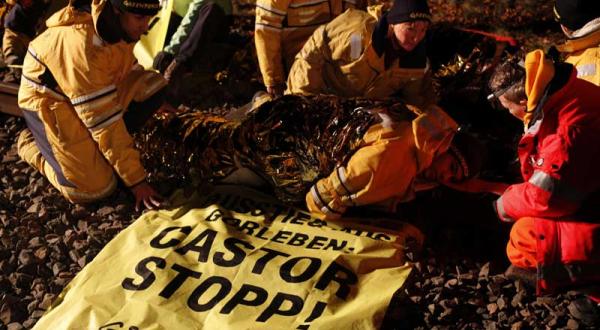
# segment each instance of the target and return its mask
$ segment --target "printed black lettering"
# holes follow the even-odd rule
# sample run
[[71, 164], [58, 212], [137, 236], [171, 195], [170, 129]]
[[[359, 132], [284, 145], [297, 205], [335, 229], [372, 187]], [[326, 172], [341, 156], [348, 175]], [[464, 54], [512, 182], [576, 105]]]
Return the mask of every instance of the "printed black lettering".
[[198, 279], [202, 274], [202, 273], [194, 271], [178, 264], [174, 264], [171, 268], [177, 272], [177, 274], [163, 289], [158, 295], [164, 298], [170, 298], [183, 283], [190, 277]]
[[317, 302], [310, 315], [304, 322], [311, 322], [313, 321], [320, 316], [321, 316], [327, 305], [327, 303], [326, 302], [318, 301]]
[[345, 300], [350, 292], [350, 286], [356, 284], [358, 279], [356, 275], [350, 270], [335, 262], [332, 262], [328, 267], [322, 275], [315, 286], [317, 289], [324, 290], [333, 280], [339, 284], [339, 287], [335, 295], [344, 300]]
[[260, 224], [256, 222], [250, 221], [246, 221], [240, 225], [239, 230], [239, 231], [244, 232], [244, 231], [249, 235], [253, 235], [253, 233], [255, 229], [260, 227]]
[[[284, 263], [280, 269], [280, 275], [283, 280], [289, 283], [300, 283], [308, 280], [316, 274], [320, 267], [322, 263], [320, 259], [312, 257], [296, 257], [288, 260]], [[302, 271], [297, 271], [293, 272], [295, 267], [300, 263], [304, 264], [303, 260], [308, 260], [308, 266]], [[293, 275], [293, 273], [300, 273], [297, 275]]]
[[284, 244], [287, 238], [289, 238], [292, 233], [293, 232], [280, 230], [271, 238], [271, 241], [273, 241]]
[[[252, 285], [247, 284], [243, 284], [239, 291], [235, 293], [233, 297], [227, 302], [220, 312], [222, 314], [229, 314], [233, 309], [239, 305], [252, 306], [258, 306], [264, 303], [268, 297], [268, 293], [265, 289]], [[248, 297], [251, 293], [254, 297], [251, 299]]]
[[286, 216], [282, 219], [281, 220], [282, 223], [286, 223], [292, 219], [296, 215], [296, 211], [294, 209], [290, 208], [288, 208], [288, 211]]
[[249, 250], [253, 250], [255, 248], [251, 244], [242, 240], [235, 238], [227, 238], [224, 242], [225, 248], [233, 254], [231, 258], [227, 259], [225, 258], [225, 254], [222, 252], [215, 252], [213, 259], [214, 263], [219, 266], [228, 267], [233, 267], [239, 265], [243, 261], [246, 256], [246, 252], [241, 248], [243, 247]]
[[[260, 314], [256, 320], [258, 322], [265, 322], [274, 315], [291, 316], [299, 314], [303, 308], [304, 302], [301, 297], [295, 295], [282, 293], [277, 293], [277, 294], [266, 309]], [[282, 309], [285, 302], [292, 303], [287, 309]]]
[[[188, 307], [197, 312], [203, 312], [207, 311], [211, 309], [227, 295], [231, 290], [232, 285], [230, 281], [226, 278], [218, 276], [214, 276], [208, 278], [197, 287], [191, 294], [187, 302]], [[201, 303], [200, 299], [203, 295], [213, 285], [219, 285], [219, 289], [217, 293], [205, 303]]]
[[266, 254], [259, 258], [256, 262], [252, 270], [252, 273], [258, 274], [262, 273], [267, 263], [273, 259], [278, 256], [289, 257], [289, 254], [274, 250], [267, 248], [263, 247], [259, 249], [266, 252]]
[[390, 241], [392, 240], [390, 236], [383, 233], [376, 233], [373, 238], [373, 239], [377, 240], [386, 241]]
[[135, 271], [142, 279], [141, 283], [136, 284], [134, 278], [125, 278], [122, 282], [121, 286], [125, 289], [133, 291], [139, 291], [147, 289], [155, 280], [156, 278], [155, 274], [148, 268], [148, 264], [152, 263], [156, 265], [156, 268], [164, 269], [166, 265], [166, 261], [162, 258], [153, 256], [142, 259], [136, 266]]
[[262, 227], [257, 233], [255, 236], [257, 238], [264, 240], [268, 240], [269, 238], [264, 236], [265, 233], [268, 232], [268, 228], [266, 227]]
[[326, 237], [320, 236], [316, 236], [307, 244], [306, 248], [311, 249], [321, 249], [324, 245], [324, 243], [329, 239]]
[[251, 199], [243, 198], [239, 201], [239, 203], [236, 211], [239, 213], [247, 213], [251, 211], [249, 210], [255, 209], [254, 203]]
[[[183, 227], [168, 227], [163, 230], [156, 236], [150, 241], [150, 246], [157, 249], [162, 249], [174, 247], [181, 243], [181, 239], [172, 238], [166, 242], [161, 242], [170, 232], [174, 231], [178, 231], [186, 236], [193, 230], [190, 226], [185, 226]], [[173, 236], [178, 236], [177, 234]]]
[[295, 224], [301, 225], [306, 223], [305, 219], [306, 220], [309, 220], [311, 217], [309, 215], [301, 213], [298, 213], [295, 218], [290, 221], [290, 223]]
[[348, 242], [344, 240], [342, 241], [338, 244], [338, 241], [335, 239], [331, 239], [324, 248], [324, 250], [327, 250], [331, 248], [333, 250], [342, 250], [343, 248], [347, 246]]
[[[272, 209], [264, 212], [268, 215], [265, 216], [265, 220], [268, 224], [268, 222], [273, 222], [276, 218], [282, 214], [285, 209], [285, 207], [281, 205], [272, 205]], [[260, 214], [257, 214], [251, 213], [251, 215], [256, 216]]]
[[316, 227], [318, 228], [325, 227], [327, 226], [327, 222], [322, 220], [315, 220], [308, 222], [308, 225], [312, 227]]
[[295, 233], [290, 239], [287, 243], [289, 245], [296, 246], [300, 246], [304, 245], [306, 241], [309, 237], [308, 235], [300, 233]]
[[232, 217], [223, 217], [222, 221], [228, 225], [235, 228], [238, 228], [241, 221], [239, 219]]
[[[216, 231], [209, 229], [207, 229], [201, 233], [197, 236], [190, 242], [174, 251], [184, 256], [188, 251], [193, 251], [198, 253], [198, 262], [206, 262], [216, 235]], [[199, 245], [197, 244], [202, 243]]]

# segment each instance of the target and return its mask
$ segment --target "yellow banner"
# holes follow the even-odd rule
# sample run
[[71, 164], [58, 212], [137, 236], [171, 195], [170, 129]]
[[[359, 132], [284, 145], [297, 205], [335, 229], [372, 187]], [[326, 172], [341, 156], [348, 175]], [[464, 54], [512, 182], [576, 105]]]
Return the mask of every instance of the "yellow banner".
[[174, 209], [147, 212], [113, 239], [68, 285], [48, 312], [36, 324], [35, 329], [333, 329], [373, 329], [379, 327], [393, 294], [402, 287], [412, 269], [403, 256], [403, 248], [408, 237], [422, 240], [419, 231], [409, 225], [397, 223], [395, 232], [357, 224], [341, 222], [332, 223], [313, 218], [303, 211], [284, 205], [254, 191], [234, 186], [220, 186], [186, 200], [184, 204]]
[[149, 30], [147, 34], [142, 36], [140, 40], [136, 44], [134, 48], [134, 53], [139, 63], [147, 69], [152, 69], [153, 60], [157, 53], [164, 48], [165, 42], [173, 5], [173, 0], [167, 0], [165, 4], [163, 4], [161, 10], [151, 21]]

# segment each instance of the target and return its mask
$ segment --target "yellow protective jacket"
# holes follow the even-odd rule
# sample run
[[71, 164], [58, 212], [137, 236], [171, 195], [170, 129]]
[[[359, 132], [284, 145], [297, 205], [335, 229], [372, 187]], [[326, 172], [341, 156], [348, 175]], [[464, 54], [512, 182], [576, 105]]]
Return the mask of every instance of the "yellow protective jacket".
[[427, 60], [423, 61], [423, 67], [411, 68], [404, 67], [398, 58], [386, 70], [384, 60], [384, 55], [379, 56], [373, 46], [372, 35], [381, 13], [379, 6], [369, 7], [369, 13], [357, 10], [349, 10], [331, 22], [317, 29], [297, 56], [288, 76], [288, 93], [297, 94], [333, 94], [344, 97], [384, 98], [399, 92], [399, 96], [407, 103], [422, 106], [435, 102], [434, 94], [431, 88], [430, 81], [426, 75], [428, 68]]
[[18, 98], [19, 105], [23, 110], [28, 126], [34, 134], [38, 146], [46, 143], [50, 150], [39, 149], [61, 178], [61, 184], [76, 189], [80, 195], [70, 199], [92, 200], [115, 187], [116, 179], [113, 173], [117, 174], [127, 186], [132, 186], [145, 179], [145, 173], [131, 137], [127, 131], [122, 116], [130, 101], [142, 102], [167, 85], [162, 76], [152, 71], [132, 70], [136, 64], [133, 52], [134, 43], [121, 42], [110, 44], [101, 39], [97, 31], [98, 17], [107, 0], [93, 0], [91, 14], [79, 11], [70, 5], [56, 13], [47, 20], [48, 29], [31, 42], [24, 62], [23, 73]]
[[265, 86], [273, 86], [285, 84], [288, 71], [296, 55], [313, 32], [319, 25], [329, 22], [348, 8], [357, 8], [362, 9], [366, 8], [365, 0], [257, 0], [256, 7], [255, 34], [255, 43], [260, 69]]
[[577, 71], [578, 78], [586, 80], [596, 85], [600, 86], [600, 24], [591, 28], [594, 30], [581, 37], [568, 40], [564, 44], [557, 46], [558, 50], [566, 55], [565, 62], [573, 64]]
[[[420, 113], [417, 118], [411, 121], [395, 121], [385, 114], [381, 114], [383, 121], [370, 127], [363, 139], [361, 146], [346, 164], [338, 167], [327, 177], [319, 180], [306, 195], [307, 209], [316, 216], [327, 219], [336, 219], [342, 216], [348, 207], [376, 204], [392, 211], [399, 202], [407, 201], [414, 198], [417, 175], [430, 166], [434, 158], [448, 149], [457, 127], [456, 123], [440, 108], [433, 106], [425, 113]], [[413, 111], [418, 112], [416, 108], [410, 107]]]

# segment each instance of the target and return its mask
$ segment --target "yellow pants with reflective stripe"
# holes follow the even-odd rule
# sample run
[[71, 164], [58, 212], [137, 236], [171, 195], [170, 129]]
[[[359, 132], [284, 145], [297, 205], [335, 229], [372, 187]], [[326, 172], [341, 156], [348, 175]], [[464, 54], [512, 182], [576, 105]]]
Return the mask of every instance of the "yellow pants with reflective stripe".
[[98, 200], [108, 196], [116, 189], [116, 179], [114, 175], [107, 187], [97, 192], [84, 192], [72, 187], [63, 186], [59, 183], [57, 175], [55, 171], [49, 163], [44, 158], [36, 145], [34, 137], [29, 129], [24, 129], [20, 134], [17, 142], [18, 154], [22, 159], [36, 169], [67, 199], [73, 203], [86, 203]]

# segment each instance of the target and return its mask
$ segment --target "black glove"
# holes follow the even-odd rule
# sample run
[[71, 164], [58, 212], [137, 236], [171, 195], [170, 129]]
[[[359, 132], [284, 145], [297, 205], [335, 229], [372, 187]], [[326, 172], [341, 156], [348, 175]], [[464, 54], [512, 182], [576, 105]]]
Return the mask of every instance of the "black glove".
[[155, 57], [153, 63], [153, 68], [157, 70], [162, 73], [163, 73], [172, 61], [174, 59], [174, 55], [170, 53], [164, 51], [160, 51]]

